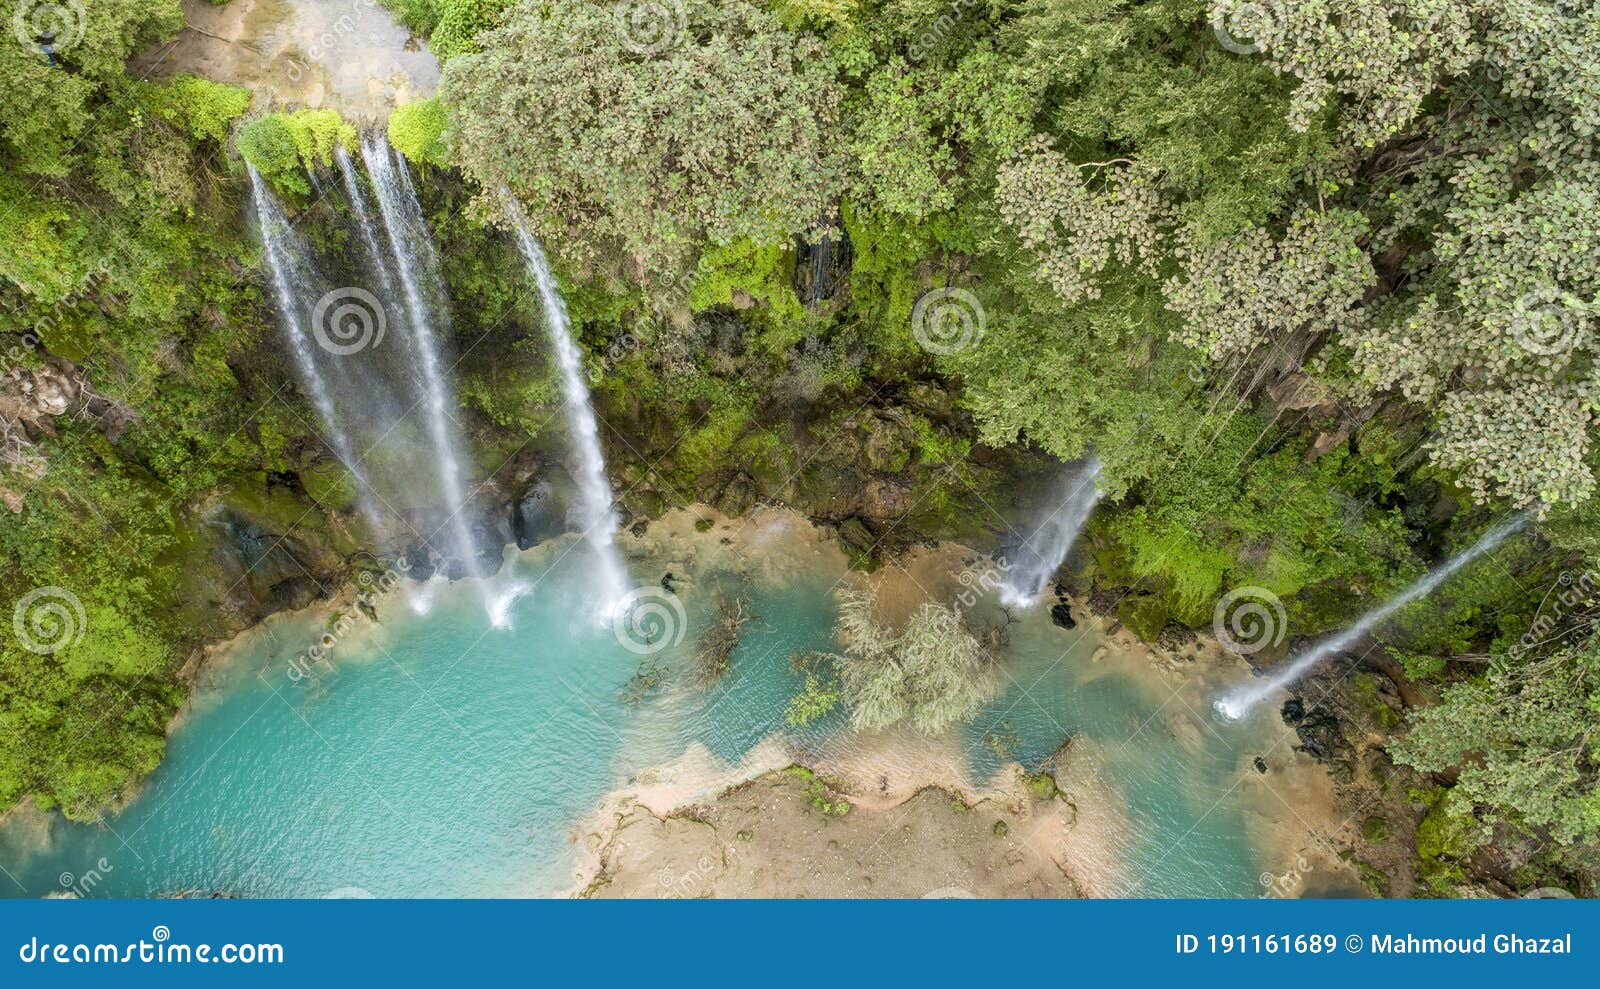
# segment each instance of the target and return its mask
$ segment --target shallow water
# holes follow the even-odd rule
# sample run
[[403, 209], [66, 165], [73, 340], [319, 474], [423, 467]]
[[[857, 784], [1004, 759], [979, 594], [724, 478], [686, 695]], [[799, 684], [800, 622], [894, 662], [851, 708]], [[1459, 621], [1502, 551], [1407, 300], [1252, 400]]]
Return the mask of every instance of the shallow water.
[[[656, 655], [670, 674], [664, 687], [634, 705], [623, 690], [643, 660], [589, 617], [587, 580], [564, 542], [539, 548], [513, 561], [514, 576], [535, 586], [513, 605], [513, 629], [487, 628], [477, 590], [460, 585], [441, 589], [426, 616], [412, 614], [399, 599], [383, 605], [381, 625], [360, 625], [331, 647], [335, 665], [316, 678], [291, 676], [294, 661], [327, 624], [296, 615], [276, 619], [238, 645], [170, 741], [167, 759], [132, 805], [100, 826], [71, 825], [52, 816], [43, 835], [36, 816], [21, 815], [0, 833], [0, 862], [8, 895], [42, 895], [70, 888], [99, 897], [221, 890], [247, 896], [549, 896], [569, 888], [574, 860], [571, 832], [604, 795], [642, 769], [669, 762], [697, 741], [730, 763], [783, 727], [784, 704], [801, 683], [787, 662], [794, 651], [831, 648], [832, 591], [842, 574], [826, 566], [786, 566], [771, 574], [752, 560], [712, 548], [699, 563], [676, 563], [688, 616], [681, 643]], [[1092, 660], [1098, 641], [1091, 631], [1056, 629], [1041, 607], [1013, 626], [1005, 662], [1010, 684], [961, 735], [973, 776], [981, 780], [1010, 758], [1035, 766], [1080, 732], [1097, 750], [1100, 774], [1125, 805], [1126, 832], [1108, 836], [1126, 895], [1258, 895], [1257, 877], [1271, 852], [1253, 846], [1237, 766], [1259, 734], [1242, 727], [1220, 735], [1201, 722], [1175, 731], [1173, 718], [1192, 718], [1193, 701], [1122, 658]], [[688, 674], [696, 631], [713, 612], [719, 593], [744, 593], [757, 617], [747, 625], [730, 674], [708, 692], [694, 687]], [[852, 745], [838, 715], [790, 740], [812, 750]], [[670, 565], [670, 554], [643, 559], [634, 546], [634, 577], [653, 584]]]
[[187, 28], [174, 40], [139, 56], [133, 69], [158, 78], [186, 72], [266, 93], [273, 104], [297, 107], [332, 107], [358, 117], [382, 118], [394, 106], [430, 96], [437, 87], [441, 68], [426, 46], [398, 24], [378, 0], [232, 0], [221, 7], [208, 0], [184, 0]]

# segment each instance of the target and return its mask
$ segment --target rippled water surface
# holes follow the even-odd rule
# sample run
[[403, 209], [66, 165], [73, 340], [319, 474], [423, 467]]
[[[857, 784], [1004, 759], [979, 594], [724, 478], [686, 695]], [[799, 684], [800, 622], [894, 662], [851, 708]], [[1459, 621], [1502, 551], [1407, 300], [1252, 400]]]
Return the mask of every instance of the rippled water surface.
[[[834, 572], [802, 572], [751, 581], [713, 567], [680, 586], [690, 614], [684, 640], [658, 655], [669, 675], [664, 687], [635, 705], [623, 695], [642, 659], [587, 616], [584, 576], [554, 550], [516, 560], [517, 575], [537, 586], [514, 605], [514, 629], [489, 629], [477, 590], [462, 585], [441, 591], [427, 616], [414, 616], [397, 601], [385, 608], [382, 625], [354, 633], [336, 645], [337, 672], [316, 681], [289, 676], [290, 663], [323, 629], [302, 616], [279, 619], [244, 642], [171, 739], [166, 760], [135, 803], [100, 826], [20, 820], [0, 832], [0, 862], [8, 895], [44, 895], [99, 872], [90, 896], [137, 896], [184, 891], [223, 891], [251, 896], [490, 896], [559, 894], [571, 883], [573, 828], [604, 794], [638, 770], [674, 759], [696, 740], [729, 762], [783, 727], [783, 706], [801, 683], [787, 661], [794, 651], [832, 648]], [[1041, 608], [1011, 628], [1005, 690], [961, 736], [977, 780], [1012, 758], [1034, 766], [1076, 733], [1096, 748], [1101, 774], [1125, 807], [1126, 833], [1109, 836], [1130, 895], [1255, 895], [1262, 854], [1251, 847], [1237, 782], [1251, 732], [1217, 732], [1180, 696], [1113, 663], [1095, 662], [1093, 634], [1055, 628]], [[753, 612], [729, 675], [709, 693], [693, 688], [686, 673], [695, 636], [722, 592], [747, 594]], [[836, 715], [795, 743], [836, 749], [851, 743]], [[635, 559], [635, 578], [653, 583], [661, 571]]]

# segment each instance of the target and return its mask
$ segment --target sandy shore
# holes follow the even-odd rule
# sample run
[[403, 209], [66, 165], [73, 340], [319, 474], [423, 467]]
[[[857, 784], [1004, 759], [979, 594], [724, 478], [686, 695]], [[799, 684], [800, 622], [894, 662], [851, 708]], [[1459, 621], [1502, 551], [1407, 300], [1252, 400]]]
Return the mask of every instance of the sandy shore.
[[[988, 780], [973, 780], [958, 738], [925, 739], [910, 732], [849, 733], [809, 752], [774, 736], [730, 767], [697, 745], [678, 759], [638, 775], [606, 798], [573, 833], [579, 860], [570, 894], [603, 897], [745, 896], [770, 897], [975, 895], [980, 896], [1116, 896], [1137, 885], [1126, 870], [1134, 840], [1119, 786], [1095, 742], [1077, 736], [1032, 776], [1012, 762]], [[954, 544], [916, 548], [871, 575], [846, 572], [831, 531], [785, 512], [734, 521], [695, 508], [655, 523], [634, 550], [694, 572], [717, 566], [763, 568], [750, 578], [783, 580], [802, 570], [838, 569], [840, 582], [872, 593], [881, 620], [901, 622], [925, 600], [955, 600], [993, 566], [985, 555]], [[1329, 838], [1343, 827], [1329, 776], [1311, 759], [1294, 751], [1290, 729], [1275, 724], [1262, 749], [1272, 754], [1265, 774], [1246, 756], [1233, 773], [1251, 841], [1264, 850], [1263, 894], [1296, 895], [1310, 874], [1348, 873]], [[1119, 676], [1159, 685], [1179, 699], [1148, 727], [1199, 753], [1211, 728], [1201, 717], [1213, 692], [1249, 673], [1239, 660], [1201, 637], [1169, 647], [1149, 644], [1073, 599], [1072, 612], [1093, 642], [1094, 676]], [[705, 559], [708, 538], [722, 551], [720, 565]]]
[[[692, 898], [697, 897], [1068, 897], [1084, 895], [1083, 886], [1051, 848], [1056, 836], [1074, 832], [1076, 812], [1067, 798], [1050, 787], [1034, 787], [1015, 765], [974, 793], [953, 785], [912, 785], [923, 777], [900, 752], [890, 765], [878, 760], [893, 747], [864, 755], [853, 768], [870, 776], [889, 765], [898, 772], [889, 784], [786, 764], [788, 754], [775, 742], [753, 754], [734, 774], [754, 774], [704, 799], [705, 789], [726, 781], [728, 770], [699, 775], [702, 753], [692, 752], [666, 771], [673, 784], [649, 783], [612, 795], [581, 831], [586, 852], [573, 892], [588, 897]], [[922, 770], [937, 775], [940, 767], [931, 763]]]

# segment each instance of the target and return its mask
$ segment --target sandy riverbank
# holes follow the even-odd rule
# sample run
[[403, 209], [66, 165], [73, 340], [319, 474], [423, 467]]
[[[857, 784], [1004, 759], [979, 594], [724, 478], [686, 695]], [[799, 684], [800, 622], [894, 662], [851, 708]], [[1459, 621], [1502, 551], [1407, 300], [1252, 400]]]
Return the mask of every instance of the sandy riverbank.
[[[571, 894], [606, 897], [741, 896], [767, 897], [968, 895], [1011, 897], [1121, 895], [1134, 884], [1127, 870], [1133, 837], [1118, 781], [1098, 743], [1079, 735], [1031, 774], [1013, 761], [986, 780], [975, 780], [956, 735], [930, 740], [906, 731], [847, 735], [807, 751], [775, 734], [736, 765], [723, 765], [698, 745], [676, 760], [642, 773], [606, 797], [573, 834], [579, 856]], [[1354, 885], [1330, 838], [1345, 828], [1330, 779], [1315, 761], [1293, 750], [1294, 735], [1287, 727], [1275, 724], [1261, 741], [1263, 772], [1253, 756], [1240, 758], [1227, 791], [1245, 805], [1248, 839], [1263, 852], [1262, 894], [1296, 896], [1314, 874], [1337, 889]], [[1060, 634], [1093, 640], [1090, 677], [1126, 677], [1170, 693], [1170, 703], [1132, 733], [1159, 732], [1197, 754], [1214, 728], [1204, 717], [1210, 694], [1249, 672], [1213, 642], [1197, 638], [1170, 648], [1144, 643], [1113, 620], [1094, 615], [1081, 600], [1069, 601], [1079, 628]], [[987, 557], [959, 545], [916, 548], [873, 575], [845, 572], [839, 579], [872, 592], [883, 620], [900, 621], [924, 600], [950, 600], [986, 571]], [[687, 516], [664, 522], [687, 556], [704, 536]], [[712, 534], [726, 524], [736, 533], [731, 556], [742, 559], [751, 522], [717, 519]], [[827, 529], [793, 544], [827, 556], [836, 551]], [[794, 541], [811, 523], [773, 520], [774, 532]]]

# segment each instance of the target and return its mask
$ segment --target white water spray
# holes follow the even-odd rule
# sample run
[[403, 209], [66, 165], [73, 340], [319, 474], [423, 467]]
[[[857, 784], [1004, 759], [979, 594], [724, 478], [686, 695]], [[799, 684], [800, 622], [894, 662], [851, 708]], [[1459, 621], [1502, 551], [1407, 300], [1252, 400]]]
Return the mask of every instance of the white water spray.
[[601, 615], [609, 614], [624, 603], [631, 587], [624, 564], [615, 545], [615, 535], [619, 527], [595, 417], [585, 379], [581, 355], [571, 334], [568, 310], [539, 241], [528, 228], [519, 208], [510, 194], [503, 195], [507, 210], [514, 225], [518, 245], [536, 282], [543, 305], [546, 326], [560, 369], [568, 427], [577, 457], [582, 533], [594, 551]]
[[357, 219], [358, 227], [371, 264], [382, 288], [383, 299], [395, 299], [400, 294], [394, 282], [394, 277], [388, 256], [380, 242], [366, 193], [361, 186], [354, 163], [342, 144], [335, 147], [335, 160], [341, 174], [347, 198]]
[[248, 168], [253, 198], [272, 282], [274, 296], [303, 387], [325, 428], [334, 454], [350, 473], [355, 481], [358, 508], [376, 536], [383, 530], [382, 521], [375, 502], [371, 483], [356, 457], [350, 438], [336, 412], [331, 391], [318, 364], [317, 351], [303, 320], [304, 300], [318, 296], [308, 262], [309, 253], [293, 230], [276, 197], [251, 164]]
[[1000, 590], [1000, 599], [1003, 604], [1014, 607], [1029, 607], [1038, 600], [1052, 577], [1064, 562], [1103, 493], [1098, 482], [1103, 467], [1097, 458], [1091, 457], [1079, 464], [1079, 469], [1064, 474], [1060, 484], [1060, 494], [1051, 513], [1039, 525], [1018, 551]]
[[[361, 154], [376, 194], [380, 214], [390, 243], [394, 274], [402, 291], [423, 400], [426, 428], [437, 462], [441, 493], [447, 513], [448, 544], [470, 576], [480, 576], [476, 548], [468, 527], [463, 471], [456, 452], [460, 445], [451, 415], [454, 403], [440, 354], [439, 337], [449, 333], [449, 317], [444, 308], [431, 305], [427, 293], [430, 289], [442, 298], [442, 282], [432, 241], [408, 178], [402, 185], [403, 162], [397, 162], [387, 142], [373, 135], [362, 140]], [[364, 197], [356, 196], [351, 202], [359, 214], [363, 209]]]
[[1240, 687], [1214, 702], [1214, 709], [1227, 720], [1238, 720], [1246, 716], [1260, 703], [1297, 680], [1322, 661], [1351, 648], [1373, 629], [1405, 607], [1429, 595], [1468, 563], [1490, 551], [1526, 524], [1526, 515], [1517, 515], [1486, 532], [1470, 547], [1407, 587], [1384, 604], [1370, 611], [1351, 627], [1317, 643], [1266, 678]]

